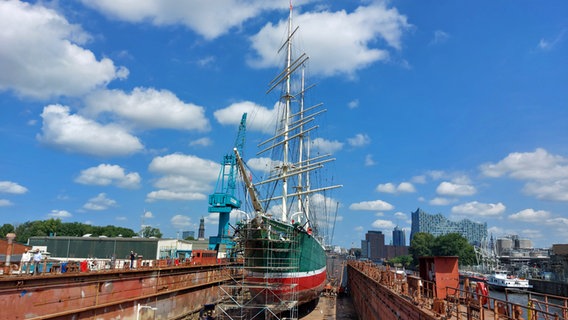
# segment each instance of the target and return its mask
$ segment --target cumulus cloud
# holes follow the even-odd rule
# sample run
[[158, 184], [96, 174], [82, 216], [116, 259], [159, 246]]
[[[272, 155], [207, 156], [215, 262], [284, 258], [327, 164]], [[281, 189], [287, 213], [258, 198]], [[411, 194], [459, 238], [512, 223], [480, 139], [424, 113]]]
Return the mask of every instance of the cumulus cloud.
[[477, 191], [475, 187], [470, 185], [453, 183], [452, 182], [444, 181], [438, 185], [436, 191], [438, 195], [445, 196], [469, 196], [475, 194]]
[[500, 203], [495, 204], [491, 203], [482, 203], [474, 201], [452, 207], [451, 211], [453, 214], [462, 215], [487, 216], [498, 216], [505, 212], [506, 208], [504, 204]]
[[213, 144], [213, 142], [210, 138], [206, 137], [204, 137], [192, 141], [188, 144], [191, 146], [201, 146], [205, 147], [209, 146]]
[[394, 209], [393, 205], [387, 202], [380, 200], [375, 200], [373, 201], [365, 201], [357, 203], [354, 203], [350, 205], [349, 209], [353, 210], [372, 211], [388, 211]]
[[89, 198], [88, 202], [82, 207], [87, 210], [99, 211], [108, 209], [110, 207], [116, 206], [116, 201], [107, 197], [106, 193], [99, 193], [97, 196], [90, 199]]
[[[402, 35], [410, 26], [405, 15], [400, 14], [396, 8], [387, 8], [386, 2], [380, 1], [367, 6], [360, 6], [352, 12], [347, 12], [343, 10], [335, 12], [326, 11], [312, 12], [304, 12], [294, 17], [295, 23], [300, 26], [303, 41], [307, 54], [314, 59], [310, 61], [310, 71], [315, 74], [330, 76], [341, 74], [351, 75], [373, 63], [380, 61], [386, 61], [390, 58], [389, 49], [401, 50]], [[276, 24], [268, 23], [255, 35], [251, 37], [252, 46], [257, 55], [249, 60], [249, 64], [255, 67], [271, 67], [280, 65], [280, 59], [274, 55], [274, 48], [280, 46], [287, 23], [285, 18]], [[343, 44], [338, 48], [337, 43]]]
[[446, 198], [442, 197], [436, 197], [429, 201], [429, 204], [433, 205], [442, 206], [448, 205], [456, 201], [455, 199]]
[[321, 138], [316, 138], [311, 141], [314, 150], [316, 150], [323, 154], [325, 154], [334, 153], [342, 149], [343, 145], [344, 144], [336, 140], [328, 140]]
[[537, 148], [534, 152], [516, 153], [512, 153], [503, 159], [496, 163], [488, 163], [480, 166], [481, 173], [489, 177], [496, 178], [505, 176], [526, 182], [523, 190], [526, 194], [534, 196], [540, 199], [563, 201], [568, 201], [568, 159], [561, 156], [551, 154], [541, 148]]
[[354, 136], [356, 137], [346, 139], [348, 142], [352, 147], [359, 147], [363, 146], [368, 145], [371, 141], [370, 137], [366, 134], [358, 134]]
[[48, 215], [49, 217], [59, 219], [63, 219], [72, 217], [72, 214], [69, 212], [65, 210], [52, 210]]
[[265, 157], [256, 157], [258, 158], [253, 158], [247, 161], [247, 166], [253, 170], [255, 172], [261, 172], [268, 173], [276, 166], [280, 164], [280, 162], [276, 162], [273, 160], [269, 158]]
[[217, 110], [213, 113], [215, 118], [220, 124], [227, 125], [235, 125], [237, 128], [240, 123], [243, 113], [247, 113], [247, 130], [252, 130], [267, 133], [272, 133], [276, 124], [276, 120], [277, 116], [276, 107], [269, 109], [249, 101], [242, 101], [240, 102], [234, 103], [225, 108]]
[[170, 220], [171, 225], [176, 229], [181, 229], [186, 228], [192, 226], [191, 219], [190, 217], [178, 214], [178, 215], [173, 216]]
[[98, 60], [92, 52], [82, 47], [91, 37], [77, 25], [69, 23], [65, 18], [54, 10], [44, 7], [40, 4], [33, 4], [17, 1], [0, 1], [0, 39], [0, 71], [0, 90], [10, 89], [20, 95], [41, 99], [62, 95], [69, 96], [79, 96], [96, 88], [105, 85], [116, 78], [125, 78], [128, 72], [125, 68], [116, 67], [110, 59], [106, 58]]
[[130, 94], [120, 90], [100, 90], [92, 93], [85, 98], [85, 108], [81, 113], [93, 118], [101, 114], [110, 114], [112, 118], [127, 124], [132, 127], [147, 129], [156, 129], [163, 128], [170, 129], [187, 130], [208, 131], [210, 128], [209, 120], [205, 117], [205, 111], [203, 107], [181, 101], [171, 92], [167, 90], [158, 90], [151, 88], [135, 88]]
[[150, 192], [147, 196], [147, 201], [166, 200], [203, 200], [208, 196], [205, 194], [213, 189], [212, 183], [217, 180], [220, 167], [218, 163], [192, 155], [175, 154], [157, 157], [153, 159], [149, 166], [149, 171], [162, 176], [154, 181], [154, 186], [160, 190]]
[[525, 209], [513, 214], [509, 215], [509, 219], [527, 222], [541, 222], [547, 219], [551, 216], [550, 212], [542, 210], [526, 209]]
[[142, 150], [143, 146], [140, 141], [122, 128], [114, 124], [103, 125], [75, 114], [71, 114], [69, 107], [58, 105], [50, 105], [45, 107], [41, 115], [43, 119], [42, 134], [37, 134], [37, 139], [43, 143], [68, 152], [88, 154], [98, 156], [122, 156], [131, 154]]
[[383, 220], [380, 219], [376, 220], [370, 225], [374, 228], [384, 230], [392, 230], [396, 226], [392, 221], [388, 220]]
[[231, 0], [201, 1], [193, 1], [189, 2], [179, 1], [146, 0], [142, 2], [134, 0], [105, 0], [95, 1], [81, 0], [84, 4], [114, 19], [118, 19], [134, 23], [149, 22], [157, 26], [164, 26], [181, 24], [210, 40], [226, 33], [233, 28], [240, 27], [243, 22], [254, 17], [267, 10], [283, 9], [282, 5], [276, 1], [253, 1]]
[[9, 181], [0, 181], [0, 193], [18, 194], [22, 194], [27, 193], [28, 189], [22, 186], [17, 183]]
[[397, 185], [396, 185], [392, 183], [380, 184], [375, 188], [379, 192], [395, 194], [396, 193], [411, 193], [416, 192], [415, 188], [411, 183], [407, 182], [403, 182]]
[[135, 172], [127, 174], [124, 168], [117, 165], [105, 164], [101, 164], [96, 167], [92, 167], [81, 171], [80, 175], [75, 180], [75, 182], [88, 185], [98, 185], [100, 186], [115, 185], [122, 188], [137, 188], [140, 186], [141, 178], [139, 174]]
[[11, 206], [14, 204], [12, 202], [6, 199], [0, 199], [0, 207], [4, 207]]

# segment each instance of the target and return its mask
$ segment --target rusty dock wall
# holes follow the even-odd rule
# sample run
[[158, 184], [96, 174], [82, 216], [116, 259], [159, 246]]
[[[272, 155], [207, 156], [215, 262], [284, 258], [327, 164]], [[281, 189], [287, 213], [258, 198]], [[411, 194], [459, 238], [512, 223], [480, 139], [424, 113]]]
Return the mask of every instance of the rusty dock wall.
[[0, 320], [7, 319], [180, 319], [199, 312], [203, 305], [218, 302], [218, 286], [232, 276], [225, 265], [202, 265], [196, 266], [185, 265], [181, 266], [144, 268], [132, 270], [66, 273], [37, 275], [16, 275], [0, 277]]
[[400, 295], [399, 292], [408, 292], [408, 287], [403, 283], [397, 283], [395, 274], [387, 271], [381, 275], [381, 271], [377, 268], [370, 264], [362, 263], [350, 263], [348, 266], [348, 283], [349, 291], [359, 319], [379, 319], [384, 320], [399, 319], [404, 320], [437, 319], [434, 313], [422, 308], [418, 307], [415, 302]]

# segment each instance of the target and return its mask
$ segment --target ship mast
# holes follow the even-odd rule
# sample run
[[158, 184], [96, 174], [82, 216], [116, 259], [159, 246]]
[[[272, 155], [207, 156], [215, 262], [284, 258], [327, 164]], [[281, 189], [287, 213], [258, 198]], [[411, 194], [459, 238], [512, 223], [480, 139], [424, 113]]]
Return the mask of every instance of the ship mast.
[[285, 103], [284, 120], [283, 153], [282, 174], [283, 178], [282, 182], [282, 214], [281, 218], [283, 222], [288, 220], [287, 209], [288, 185], [288, 180], [287, 175], [290, 163], [289, 158], [289, 126], [291, 110], [291, 80], [292, 48], [292, 43], [291, 39], [292, 31], [292, 5], [290, 2], [290, 9], [288, 23], [287, 57], [286, 58], [286, 86], [284, 96]]

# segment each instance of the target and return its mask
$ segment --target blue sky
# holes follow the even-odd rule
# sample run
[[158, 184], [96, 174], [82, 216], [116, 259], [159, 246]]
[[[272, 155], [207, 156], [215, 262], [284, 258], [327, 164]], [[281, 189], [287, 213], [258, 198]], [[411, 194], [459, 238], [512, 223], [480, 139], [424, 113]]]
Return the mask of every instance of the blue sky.
[[[316, 87], [314, 101], [324, 102], [328, 110], [319, 149], [335, 153], [334, 181], [344, 186], [332, 199], [340, 204], [333, 243], [344, 246], [359, 246], [367, 230], [382, 230], [389, 241], [395, 225], [410, 230], [410, 213], [419, 207], [430, 213], [440, 213], [453, 220], [465, 218], [488, 224], [489, 232], [496, 237], [513, 234], [532, 240], [537, 248], [568, 242], [568, 4], [564, 1], [303, 1], [294, 2], [294, 20], [299, 26], [299, 45], [310, 56], [309, 75]], [[206, 235], [216, 235], [216, 218], [207, 214], [207, 196], [214, 191], [222, 156], [231, 150], [242, 112], [249, 112], [246, 149], [251, 161], [273, 111], [274, 98], [265, 94], [268, 82], [279, 72], [277, 50], [285, 36], [281, 26], [287, 17], [288, 1], [257, 1], [231, 0], [178, 2], [116, 0], [86, 1], [0, 1], [0, 214], [3, 223], [15, 224], [54, 217], [63, 221], [122, 226], [138, 230], [142, 224], [159, 228], [167, 237], [175, 237], [178, 231], [196, 230], [201, 216], [207, 217]]]

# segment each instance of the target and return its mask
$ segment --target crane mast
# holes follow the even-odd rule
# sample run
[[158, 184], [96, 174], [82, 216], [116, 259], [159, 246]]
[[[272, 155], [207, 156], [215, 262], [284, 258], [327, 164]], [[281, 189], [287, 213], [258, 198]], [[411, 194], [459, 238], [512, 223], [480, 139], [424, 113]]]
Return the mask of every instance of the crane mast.
[[[233, 209], [240, 209], [242, 201], [237, 199], [235, 195], [237, 172], [237, 165], [235, 155], [233, 152], [225, 154], [221, 163], [221, 168], [214, 193], [209, 196], [209, 205], [208, 212], [213, 213], [219, 213], [219, 223], [217, 236], [210, 237], [209, 246], [210, 249], [219, 250], [220, 245], [224, 244], [228, 250], [231, 248], [233, 243], [231, 235], [229, 233], [229, 228], [230, 214]], [[234, 146], [235, 149], [242, 153], [244, 147], [246, 128], [246, 121], [247, 113], [243, 113]]]

